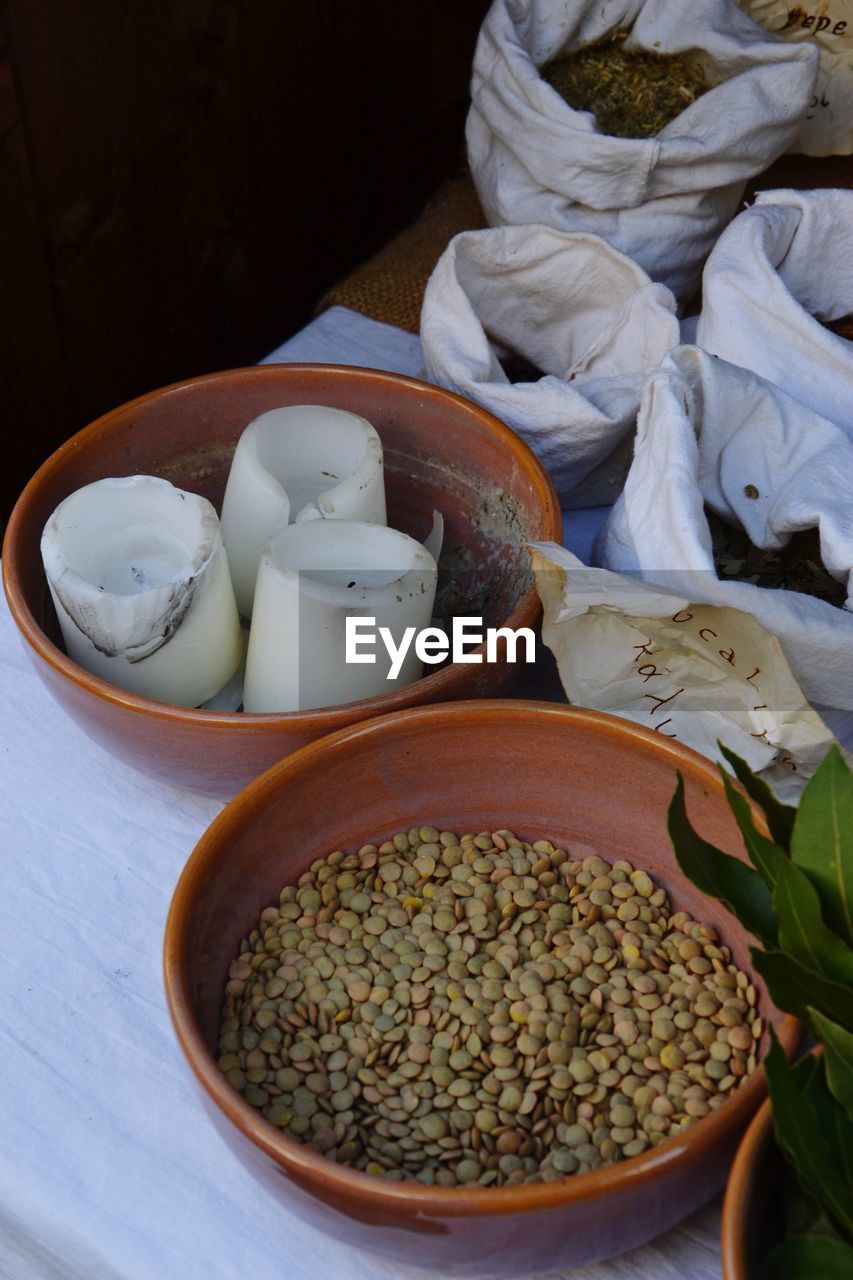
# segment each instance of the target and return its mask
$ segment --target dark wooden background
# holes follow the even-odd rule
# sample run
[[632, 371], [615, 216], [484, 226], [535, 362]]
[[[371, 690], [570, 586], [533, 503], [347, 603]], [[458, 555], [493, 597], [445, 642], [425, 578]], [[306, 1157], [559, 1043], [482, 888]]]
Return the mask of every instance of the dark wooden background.
[[0, 0], [0, 436], [3, 448], [0, 489], [3, 516], [36, 466], [63, 440], [109, 407], [174, 379], [255, 361], [305, 323], [323, 291], [415, 217], [431, 193], [460, 160], [471, 56], [486, 0], [91, 0]]

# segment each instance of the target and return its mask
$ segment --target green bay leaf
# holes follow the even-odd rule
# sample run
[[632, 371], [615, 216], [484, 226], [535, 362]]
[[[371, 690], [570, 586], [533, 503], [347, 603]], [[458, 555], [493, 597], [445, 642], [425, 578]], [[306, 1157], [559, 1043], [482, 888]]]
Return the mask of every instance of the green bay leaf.
[[779, 947], [809, 969], [832, 981], [853, 985], [853, 950], [824, 924], [819, 896], [810, 879], [797, 865], [784, 858], [775, 868], [776, 881], [771, 900], [779, 922]]
[[787, 1062], [775, 1034], [771, 1031], [772, 1045], [764, 1060], [772, 1106], [774, 1130], [777, 1142], [792, 1165], [802, 1185], [813, 1194], [835, 1224], [848, 1237], [853, 1237], [853, 1192], [845, 1168], [839, 1167], [832, 1145], [823, 1132], [821, 1122], [810, 1100], [798, 1087], [796, 1075]]
[[751, 861], [771, 889], [775, 886], [781, 873], [782, 868], [790, 865], [788, 855], [782, 847], [759, 832], [755, 825], [753, 812], [747, 800], [737, 791], [725, 770], [720, 769], [728, 802], [738, 824]]
[[804, 790], [792, 835], [791, 848], [793, 861], [809, 876], [819, 895], [825, 922], [849, 944], [853, 946], [853, 777], [838, 747], [834, 743]]
[[815, 1114], [819, 1128], [833, 1154], [833, 1159], [850, 1188], [851, 1202], [853, 1202], [853, 1121], [831, 1092], [826, 1073], [826, 1053], [822, 1055], [807, 1054], [805, 1060], [814, 1063], [814, 1068], [810, 1073], [800, 1076], [800, 1062], [791, 1069], [791, 1073], [804, 1098]]
[[778, 1008], [806, 1020], [808, 1007], [814, 1007], [842, 1025], [846, 1025], [853, 1013], [853, 993], [846, 985], [829, 980], [781, 950], [769, 948], [763, 951], [753, 947], [751, 951], [753, 966], [764, 979], [772, 999]]
[[790, 1237], [774, 1248], [761, 1263], [756, 1274], [756, 1280], [849, 1280], [853, 1273], [853, 1246], [839, 1239], [816, 1235]]
[[718, 746], [725, 759], [729, 762], [737, 778], [748, 794], [764, 812], [771, 835], [776, 844], [786, 851], [790, 850], [791, 836], [797, 812], [796, 808], [779, 802], [767, 783], [762, 779], [753, 773], [745, 761], [719, 741]]
[[668, 829], [679, 867], [700, 890], [721, 901], [755, 937], [768, 947], [775, 947], [777, 936], [776, 922], [772, 907], [770, 888], [757, 871], [703, 839], [692, 826], [686, 813], [684, 781], [679, 772], [677, 787], [668, 811]]
[[814, 1008], [809, 1008], [807, 1012], [815, 1037], [823, 1044], [825, 1069], [828, 1086], [833, 1095], [845, 1109], [849, 1118], [853, 1122], [853, 1032], [833, 1021]]

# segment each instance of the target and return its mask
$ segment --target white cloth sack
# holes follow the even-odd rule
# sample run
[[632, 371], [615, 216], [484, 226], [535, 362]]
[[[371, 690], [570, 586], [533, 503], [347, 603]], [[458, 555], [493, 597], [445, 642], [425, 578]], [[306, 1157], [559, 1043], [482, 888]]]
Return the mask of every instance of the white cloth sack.
[[724, 233], [708, 259], [703, 278], [703, 303], [695, 339], [702, 348], [759, 374], [842, 427], [853, 440], [853, 343], [823, 327], [820, 320], [831, 321], [853, 312], [853, 191], [834, 189], [806, 191], [778, 190], [759, 193], [754, 205], [737, 216]]
[[[437, 263], [426, 290], [421, 317], [421, 342], [428, 378], [484, 406], [518, 432], [544, 462], [565, 505], [598, 505], [615, 501], [630, 463], [630, 446], [644, 378], [680, 340], [673, 296], [665, 286], [651, 283], [642, 268], [594, 235], [564, 233], [536, 225], [464, 232], [455, 236]], [[546, 374], [536, 381], [511, 382], [499, 362], [499, 354], [516, 353]]]
[[[693, 347], [678, 347], [647, 382], [639, 415], [634, 460], [623, 491], [595, 544], [593, 562], [616, 572], [639, 571], [639, 577], [696, 602], [728, 606], [748, 612], [778, 637], [795, 677], [810, 700], [853, 710], [853, 445], [841, 429], [758, 377]], [[756, 547], [781, 547], [795, 530], [818, 527], [824, 566], [847, 584], [848, 598], [844, 610], [807, 594], [717, 578], [704, 503], [724, 519], [742, 525]], [[758, 498], [746, 496], [754, 485]]]
[[853, 151], [853, 0], [838, 0], [811, 5], [793, 4], [791, 0], [739, 0], [741, 7], [762, 26], [786, 40], [814, 43], [819, 50], [820, 68], [811, 104], [791, 150], [808, 156], [847, 155]]
[[[683, 304], [696, 292], [702, 265], [720, 231], [733, 216], [747, 180], [762, 171], [791, 143], [811, 98], [818, 66], [818, 50], [806, 44], [788, 44], [765, 32], [730, 0], [677, 3], [661, 0], [495, 0], [483, 24], [475, 53], [467, 130], [468, 162], [489, 223], [539, 223], [565, 230], [596, 232], [642, 265], [653, 279], [668, 284]], [[692, 51], [714, 85], [652, 139], [625, 139], [598, 133], [592, 113], [572, 110], [537, 70], [564, 48], [590, 44], [631, 26], [627, 45], [672, 53]]]

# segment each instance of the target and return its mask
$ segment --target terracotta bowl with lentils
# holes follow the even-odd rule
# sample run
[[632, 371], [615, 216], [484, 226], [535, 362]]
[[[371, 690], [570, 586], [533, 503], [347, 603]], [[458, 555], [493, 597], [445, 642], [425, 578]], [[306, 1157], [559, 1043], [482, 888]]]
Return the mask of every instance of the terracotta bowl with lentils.
[[269, 1187], [282, 1206], [282, 1221], [269, 1221], [270, 1247], [287, 1240], [286, 1210], [347, 1243], [435, 1273], [517, 1279], [605, 1260], [667, 1231], [721, 1190], [742, 1131], [766, 1094], [761, 1062], [772, 1024], [789, 1055], [799, 1036], [798, 1023], [776, 1010], [749, 959], [750, 936], [718, 903], [703, 896], [679, 871], [667, 833], [667, 809], [681, 773], [690, 820], [704, 838], [743, 860], [746, 856], [715, 765], [676, 742], [605, 714], [540, 702], [489, 699], [406, 709], [340, 731], [302, 748], [250, 784], [225, 808], [195, 847], [174, 893], [165, 934], [165, 982], [172, 1023], [209, 1115], [249, 1174]]

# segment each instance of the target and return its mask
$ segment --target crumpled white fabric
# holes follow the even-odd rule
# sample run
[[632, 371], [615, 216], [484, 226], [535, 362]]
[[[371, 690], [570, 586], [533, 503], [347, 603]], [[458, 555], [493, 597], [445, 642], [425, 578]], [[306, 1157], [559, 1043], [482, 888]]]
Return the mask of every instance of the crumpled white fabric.
[[[765, 168], [791, 144], [813, 93], [819, 54], [811, 45], [785, 43], [761, 29], [730, 0], [677, 3], [660, 0], [494, 0], [480, 31], [473, 67], [472, 102], [466, 128], [469, 163], [482, 205], [490, 224], [540, 223], [565, 230], [595, 232], [640, 263], [653, 279], [666, 283], [683, 303], [690, 299], [698, 284], [702, 265], [719, 233], [733, 215], [747, 180]], [[652, 139], [624, 139], [599, 133], [592, 114], [573, 110], [537, 71], [567, 45], [585, 45], [632, 27], [627, 45], [673, 53], [693, 50], [715, 84]]]
[[703, 278], [703, 304], [697, 327], [697, 343], [710, 352], [759, 374], [845, 429], [853, 440], [853, 342], [831, 332], [821, 324], [853, 313], [853, 190], [820, 189], [811, 191], [775, 190], [759, 193], [754, 205], [737, 216], [723, 233], [707, 262]]
[[[639, 571], [640, 577], [697, 602], [730, 606], [748, 612], [778, 637], [795, 677], [811, 700], [853, 710], [853, 484], [853, 443], [839, 427], [754, 375], [691, 346], [678, 347], [646, 383], [638, 422], [634, 460], [623, 491], [596, 542], [593, 563], [618, 572]], [[756, 547], [781, 547], [795, 530], [817, 527], [824, 566], [847, 585], [848, 599], [843, 609], [809, 595], [717, 578], [704, 503], [724, 519], [743, 526]], [[746, 489], [756, 487], [759, 498], [748, 498]]]
[[[421, 317], [421, 341], [427, 375], [432, 380], [486, 407], [520, 434], [545, 464], [565, 505], [598, 505], [615, 501], [630, 462], [630, 442], [645, 377], [680, 340], [675, 300], [667, 287], [652, 283], [640, 267], [595, 235], [565, 233], [538, 226], [513, 226], [465, 232], [455, 236], [437, 263], [426, 290]], [[498, 358], [507, 352], [518, 353], [546, 375], [537, 380], [511, 383]]]

